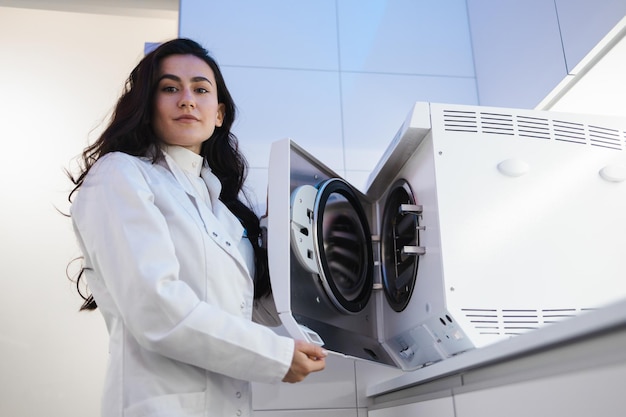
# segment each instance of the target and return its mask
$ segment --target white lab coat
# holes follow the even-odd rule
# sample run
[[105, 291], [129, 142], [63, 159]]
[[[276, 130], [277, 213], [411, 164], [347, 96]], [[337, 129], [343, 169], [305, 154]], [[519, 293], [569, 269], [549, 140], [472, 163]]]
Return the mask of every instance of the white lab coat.
[[294, 341], [275, 334], [272, 330], [251, 321], [253, 306], [253, 283], [244, 259], [238, 249], [243, 229], [237, 218], [218, 199], [221, 184], [208, 168], [201, 171], [209, 189], [213, 211], [197, 200], [181, 169], [167, 155], [164, 161], [154, 164], [148, 159], [116, 152], [103, 156], [90, 170], [71, 208], [73, 224], [84, 258], [87, 283], [105, 320], [110, 336], [110, 356], [102, 403], [102, 417], [246, 416], [250, 414], [250, 381], [279, 382], [287, 372], [293, 356]]

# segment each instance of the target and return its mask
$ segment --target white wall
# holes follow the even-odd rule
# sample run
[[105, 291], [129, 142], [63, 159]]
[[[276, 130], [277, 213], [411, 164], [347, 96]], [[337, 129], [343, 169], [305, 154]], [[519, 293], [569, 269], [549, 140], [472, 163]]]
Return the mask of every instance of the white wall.
[[143, 53], [144, 42], [168, 39], [177, 35], [177, 12], [149, 18], [0, 7], [0, 92], [0, 137], [2, 141], [0, 156], [0, 186], [3, 196], [0, 206], [0, 274], [2, 281], [0, 302], [0, 416], [99, 416], [100, 393], [107, 356], [108, 337], [100, 313], [78, 313], [80, 299], [64, 274], [68, 261], [78, 255], [69, 220], [55, 211], [55, 206], [66, 213], [69, 206], [66, 199], [71, 185], [62, 172], [90, 139], [117, 98], [127, 75]]

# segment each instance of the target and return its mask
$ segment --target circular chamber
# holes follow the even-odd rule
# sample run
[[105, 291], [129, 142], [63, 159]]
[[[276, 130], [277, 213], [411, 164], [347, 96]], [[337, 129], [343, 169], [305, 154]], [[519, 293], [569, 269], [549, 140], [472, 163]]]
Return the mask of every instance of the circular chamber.
[[365, 307], [371, 295], [373, 284], [373, 262], [371, 236], [366, 215], [354, 190], [344, 180], [334, 178], [325, 181], [320, 185], [315, 202], [314, 217], [317, 221], [314, 227], [315, 247], [320, 265], [320, 277], [327, 294], [336, 307], [346, 313], [357, 313]]
[[421, 207], [416, 205], [414, 197], [408, 183], [403, 180], [399, 180], [391, 188], [385, 203], [383, 216], [381, 224], [381, 251], [383, 288], [389, 305], [397, 312], [404, 310], [409, 302], [416, 282], [420, 252], [419, 241], [419, 221], [421, 213]]

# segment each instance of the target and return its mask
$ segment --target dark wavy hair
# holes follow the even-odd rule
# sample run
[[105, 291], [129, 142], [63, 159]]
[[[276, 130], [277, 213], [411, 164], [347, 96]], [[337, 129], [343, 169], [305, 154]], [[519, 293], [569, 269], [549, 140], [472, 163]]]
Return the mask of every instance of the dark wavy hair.
[[[216, 128], [211, 137], [202, 144], [200, 153], [222, 185], [220, 200], [238, 217], [245, 228], [255, 253], [255, 299], [270, 293], [270, 285], [266, 250], [260, 245], [261, 231], [258, 218], [249, 205], [249, 201], [242, 190], [248, 167], [246, 159], [239, 151], [237, 137], [230, 131], [236, 116], [236, 106], [226, 86], [223, 76], [217, 63], [202, 46], [193, 40], [180, 38], [162, 44], [146, 55], [132, 71], [125, 84], [124, 90], [117, 103], [108, 126], [97, 140], [83, 151], [79, 160], [80, 172], [75, 176], [68, 172], [69, 179], [75, 184], [68, 197], [70, 204], [74, 194], [79, 190], [91, 168], [99, 158], [108, 153], [117, 151], [136, 156], [152, 156], [153, 163], [164, 157], [159, 146], [160, 142], [152, 128], [152, 122], [155, 94], [158, 82], [159, 69], [162, 60], [172, 55], [193, 55], [207, 63], [213, 72], [217, 86], [218, 100], [224, 107], [224, 119], [222, 125]], [[91, 294], [85, 295], [80, 287], [84, 272], [84, 267], [78, 274], [76, 281], [78, 292], [84, 301], [81, 310], [96, 310], [97, 305]], [[246, 200], [242, 202], [240, 195]]]

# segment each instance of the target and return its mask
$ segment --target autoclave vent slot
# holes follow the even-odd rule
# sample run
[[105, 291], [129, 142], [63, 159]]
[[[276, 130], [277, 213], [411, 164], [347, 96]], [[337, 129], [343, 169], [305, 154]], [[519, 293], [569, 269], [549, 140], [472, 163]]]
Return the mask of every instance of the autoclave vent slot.
[[598, 126], [589, 125], [589, 131], [590, 141], [591, 145], [610, 148], [613, 149], [621, 149], [621, 139], [619, 130], [615, 129], [606, 128]]
[[476, 112], [466, 111], [447, 110], [443, 110], [444, 120], [444, 129], [448, 131], [469, 132], [474, 133], [478, 133], [478, 125]]
[[553, 127], [555, 140], [581, 144], [585, 144], [587, 143], [585, 131], [585, 127], [583, 124], [571, 122], [554, 120], [553, 123]]
[[481, 113], [480, 122], [481, 120], [481, 129], [483, 133], [496, 134], [510, 135], [514, 135], [513, 115], [508, 114], [486, 113]]
[[517, 116], [518, 128], [518, 136], [525, 137], [542, 139], [551, 140], [550, 128], [548, 119], [524, 116]]

